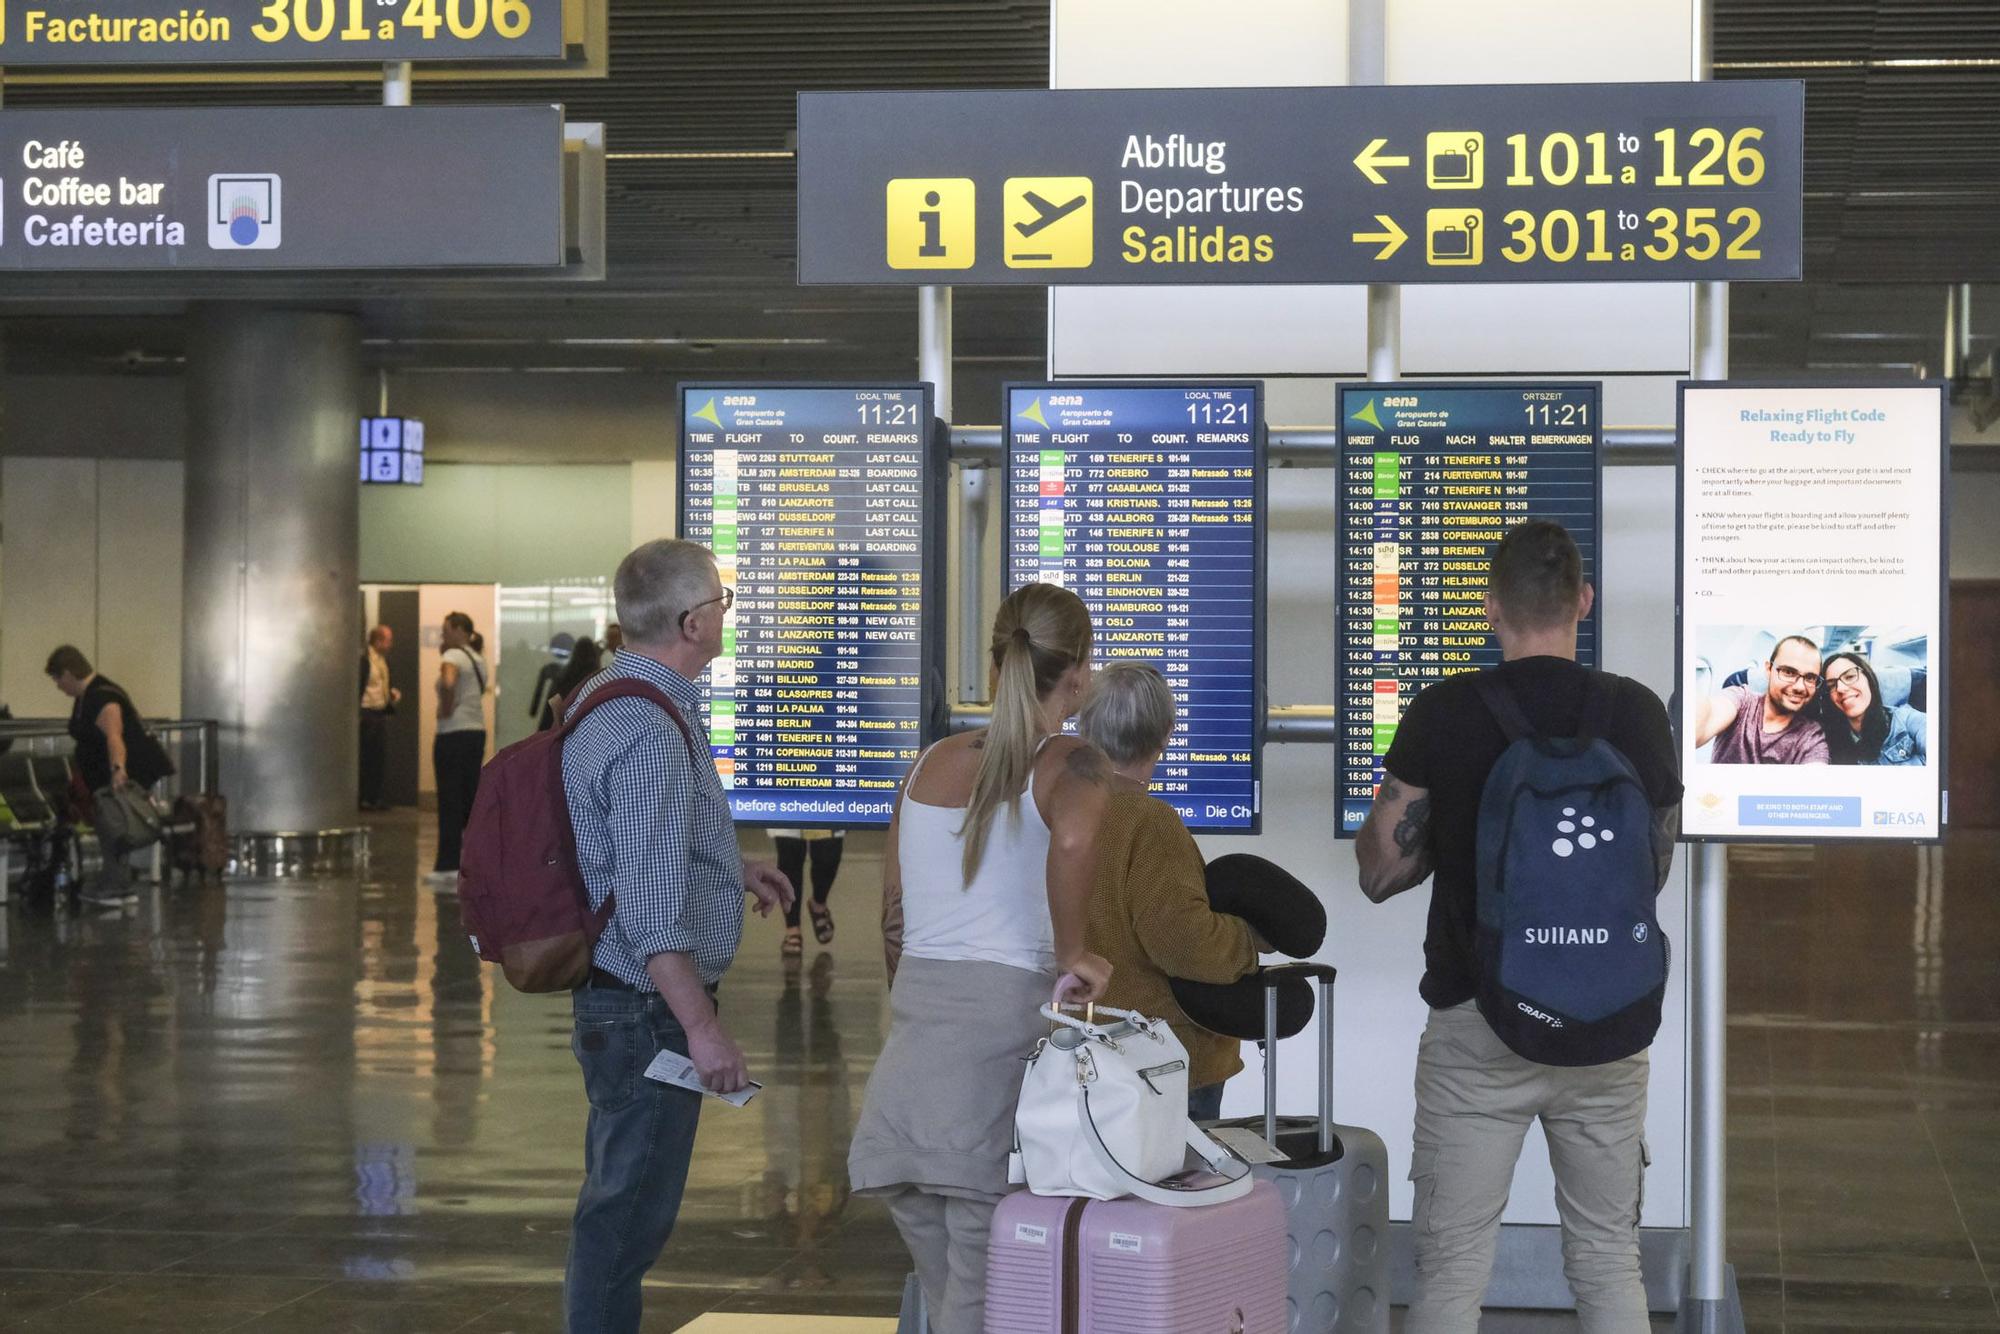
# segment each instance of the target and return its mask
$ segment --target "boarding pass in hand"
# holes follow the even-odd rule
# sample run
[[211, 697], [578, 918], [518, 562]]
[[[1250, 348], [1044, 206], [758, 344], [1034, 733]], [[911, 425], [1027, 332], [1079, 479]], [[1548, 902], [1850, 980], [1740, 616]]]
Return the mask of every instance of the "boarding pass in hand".
[[716, 1093], [704, 1087], [690, 1058], [672, 1050], [661, 1050], [645, 1070], [645, 1077], [670, 1085], [702, 1093], [739, 1107], [746, 1105], [762, 1088], [762, 1084], [750, 1080], [742, 1090], [727, 1094]]

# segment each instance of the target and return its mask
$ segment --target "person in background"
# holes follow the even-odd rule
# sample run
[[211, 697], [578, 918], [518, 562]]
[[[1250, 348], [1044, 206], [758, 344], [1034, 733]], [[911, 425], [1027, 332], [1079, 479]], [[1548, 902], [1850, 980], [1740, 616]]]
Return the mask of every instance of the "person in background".
[[1244, 919], [1212, 911], [1206, 888], [1204, 857], [1172, 806], [1149, 795], [1147, 787], [1172, 733], [1176, 711], [1171, 689], [1156, 668], [1139, 662], [1120, 660], [1097, 672], [1078, 718], [1079, 734], [1106, 755], [1114, 771], [1098, 837], [1096, 870], [1090, 894], [1086, 944], [1109, 961], [1114, 977], [1101, 1000], [1105, 1005], [1166, 1019], [1189, 1052], [1189, 1117], [1198, 1121], [1220, 1118], [1224, 1082], [1243, 1068], [1237, 1040], [1204, 1030], [1191, 1021], [1172, 997], [1168, 977], [1214, 984], [1232, 983], [1256, 968], [1262, 945]]
[[[1405, 711], [1384, 761], [1387, 772], [1356, 842], [1362, 891], [1378, 904], [1436, 874], [1429, 909], [1421, 997], [1431, 1009], [1417, 1056], [1413, 1149], [1415, 1286], [1406, 1334], [1475, 1334], [1519, 1153], [1529, 1124], [1539, 1117], [1548, 1146], [1562, 1231], [1562, 1259], [1583, 1334], [1642, 1334], [1649, 1328], [1638, 1229], [1647, 1153], [1644, 1137], [1650, 1052], [1596, 1065], [1552, 1066], [1529, 1061], [1504, 1044], [1477, 1008], [1478, 828], [1483, 789], [1510, 742], [1479, 690], [1479, 674], [1466, 671], [1424, 688]], [[1549, 520], [1528, 520], [1509, 530], [1492, 555], [1486, 611], [1504, 656], [1491, 678], [1512, 695], [1539, 737], [1575, 737], [1601, 675], [1576, 662], [1577, 628], [1594, 604], [1578, 548], [1565, 529]], [[1606, 740], [1631, 763], [1653, 809], [1649, 832], [1658, 891], [1671, 867], [1682, 792], [1675, 739], [1662, 701], [1637, 680], [1603, 677], [1615, 700]]]
[[454, 611], [445, 617], [441, 634], [442, 650], [439, 676], [435, 685], [439, 713], [432, 753], [438, 801], [438, 851], [432, 874], [433, 881], [457, 881], [462, 836], [477, 794], [486, 741], [484, 699], [490, 675], [481, 650], [482, 640], [468, 615]]
[[359, 806], [362, 811], [386, 811], [389, 807], [383, 796], [385, 778], [388, 722], [401, 698], [401, 691], [393, 686], [386, 656], [393, 646], [393, 629], [386, 624], [376, 626], [369, 634], [360, 662], [360, 733]]
[[575, 641], [562, 671], [551, 680], [546, 699], [541, 708], [538, 730], [550, 730], [555, 726], [558, 713], [563, 710], [564, 703], [575, 695], [579, 687], [603, 670], [605, 656], [594, 639], [586, 638]]
[[1927, 762], [1928, 717], [1907, 704], [1890, 707], [1883, 703], [1878, 677], [1865, 657], [1852, 651], [1840, 651], [1827, 657], [1822, 670], [1825, 686], [1818, 704], [1819, 719], [1828, 745], [1830, 763], [1840, 765], [1920, 766]]
[[1709, 762], [1717, 764], [1828, 764], [1829, 746], [1820, 722], [1809, 715], [1822, 678], [1819, 644], [1803, 635], [1789, 635], [1777, 641], [1766, 665], [1767, 687], [1762, 695], [1747, 685], [1726, 688], [1702, 700], [1697, 721], [1696, 746], [1714, 743]]
[[[539, 671], [528, 709], [528, 717], [547, 720], [546, 705], [557, 681], [564, 673], [576, 646], [576, 638], [568, 633], [558, 633], [551, 637], [548, 647], [549, 661], [543, 664]], [[549, 723], [543, 720], [537, 730], [548, 730]]]
[[608, 655], [616, 653], [624, 645], [624, 634], [619, 622], [610, 622], [607, 627], [604, 642], [604, 652]]
[[563, 743], [563, 780], [579, 865], [593, 909], [612, 903], [610, 919], [594, 945], [590, 978], [573, 992], [573, 1048], [588, 1101], [584, 1178], [574, 1215], [564, 1283], [565, 1334], [637, 1334], [642, 1319], [642, 1282], [670, 1238], [685, 1189], [703, 1094], [646, 1078], [644, 1072], [663, 1049], [689, 1058], [705, 1090], [739, 1092], [748, 1082], [744, 1055], [717, 1012], [716, 993], [741, 941], [746, 890], [764, 915], [789, 900], [790, 887], [774, 865], [742, 861], [728, 799], [709, 749], [698, 678], [721, 650], [724, 617], [733, 599], [707, 550], [687, 541], [661, 540], [638, 547], [622, 561], [613, 579], [619, 613], [633, 633], [608, 670], [585, 685], [567, 711], [611, 680], [631, 679], [651, 684], [675, 703], [681, 721], [647, 698], [611, 699], [581, 719]]
[[[60, 691], [74, 701], [68, 727], [78, 771], [92, 794], [106, 794], [129, 783], [147, 789], [173, 771], [161, 745], [145, 731], [142, 717], [124, 688], [97, 673], [82, 651], [65, 644], [51, 652], [44, 671]], [[100, 906], [116, 905], [131, 896], [128, 856], [133, 849], [100, 831], [102, 870], [97, 884], [81, 891], [83, 901]]]
[[1110, 966], [1085, 945], [1085, 916], [1099, 823], [1109, 791], [1110, 766], [1093, 746], [1060, 733], [1088, 685], [1092, 630], [1088, 612], [1074, 592], [1033, 583], [1013, 593], [999, 608], [991, 639], [993, 711], [988, 729], [942, 740], [917, 758], [899, 791], [884, 850], [884, 935], [891, 982], [889, 1031], [868, 1085], [847, 1161], [854, 1191], [883, 1197], [915, 1264], [934, 1334], [982, 1334], [988, 1230], [994, 1208], [1005, 1193], [1023, 1058], [1048, 1029], [1040, 1013], [1064, 972], [1081, 983], [1076, 999], [1096, 1000], [1109, 978]]
[[[793, 960], [802, 956], [801, 904], [810, 912], [817, 941], [824, 947], [834, 939], [834, 923], [827, 903], [841, 863], [844, 846], [844, 830], [771, 829], [770, 834], [777, 854], [777, 863], [794, 890], [794, 903], [787, 911], [787, 927], [781, 948], [782, 957]], [[806, 900], [804, 878], [809, 859], [811, 868], [811, 898]]]

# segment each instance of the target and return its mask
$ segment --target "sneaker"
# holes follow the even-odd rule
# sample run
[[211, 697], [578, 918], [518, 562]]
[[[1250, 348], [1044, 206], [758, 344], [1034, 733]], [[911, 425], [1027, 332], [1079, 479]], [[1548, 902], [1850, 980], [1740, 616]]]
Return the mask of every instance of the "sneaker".
[[432, 871], [425, 876], [425, 880], [434, 890], [441, 891], [448, 889], [455, 890], [459, 877], [459, 871]]

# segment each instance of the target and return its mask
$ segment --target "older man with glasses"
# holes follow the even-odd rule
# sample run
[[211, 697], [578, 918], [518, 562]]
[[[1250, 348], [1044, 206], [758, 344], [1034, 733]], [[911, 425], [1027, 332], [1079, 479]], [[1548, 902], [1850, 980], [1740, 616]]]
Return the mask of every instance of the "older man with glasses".
[[1703, 701], [1697, 731], [1697, 746], [1715, 742], [1709, 762], [1719, 764], [1828, 764], [1830, 747], [1819, 723], [1804, 712], [1814, 699], [1821, 682], [1821, 653], [1819, 645], [1805, 636], [1793, 635], [1778, 640], [1766, 665], [1768, 686], [1761, 695], [1747, 685], [1723, 690]]
[[573, 993], [573, 1046], [589, 1101], [584, 1182], [575, 1212], [565, 1280], [566, 1334], [635, 1334], [641, 1324], [643, 1279], [671, 1235], [685, 1187], [702, 1096], [644, 1077], [662, 1049], [689, 1057], [704, 1088], [720, 1094], [741, 1091], [748, 1082], [743, 1053], [722, 1022], [715, 997], [740, 941], [747, 891], [761, 913], [790, 904], [792, 888], [774, 864], [741, 860], [728, 799], [710, 752], [699, 677], [722, 650], [726, 615], [734, 601], [709, 551], [690, 542], [666, 540], [645, 544], [626, 557], [614, 577], [616, 603], [626, 637], [605, 671], [583, 685], [565, 709], [572, 716], [592, 692], [621, 677], [651, 684], [675, 704], [673, 714], [642, 697], [612, 698], [580, 720], [563, 745], [563, 774], [579, 864], [593, 909], [611, 909], [587, 982]]

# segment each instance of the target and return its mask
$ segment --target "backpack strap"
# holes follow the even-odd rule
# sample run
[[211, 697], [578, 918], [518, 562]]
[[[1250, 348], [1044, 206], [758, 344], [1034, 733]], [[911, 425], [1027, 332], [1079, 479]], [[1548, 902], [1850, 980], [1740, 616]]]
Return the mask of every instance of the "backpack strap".
[[[585, 696], [558, 725], [558, 735], [555, 744], [560, 748], [577, 725], [599, 705], [621, 698], [639, 698], [647, 700], [664, 710], [681, 734], [687, 747], [691, 763], [698, 763], [698, 754], [690, 728], [684, 716], [669, 695], [653, 684], [634, 678], [615, 678]], [[615, 893], [607, 893], [603, 904], [594, 914], [598, 932], [606, 929], [615, 911]]]
[[1537, 733], [1511, 693], [1492, 670], [1488, 669], [1478, 673], [1474, 680], [1474, 686], [1510, 743], [1533, 738]]
[[599, 705], [620, 698], [641, 698], [650, 701], [665, 711], [682, 735], [692, 761], [697, 759], [697, 752], [691, 730], [684, 716], [668, 694], [655, 685], [635, 678], [617, 678], [590, 692], [573, 708], [559, 725], [562, 740], [566, 740], [576, 726]]
[[1588, 676], [1578, 737], [1587, 740], [1608, 740], [1615, 714], [1615, 694], [1610, 676], [1600, 671], [1591, 671]]

